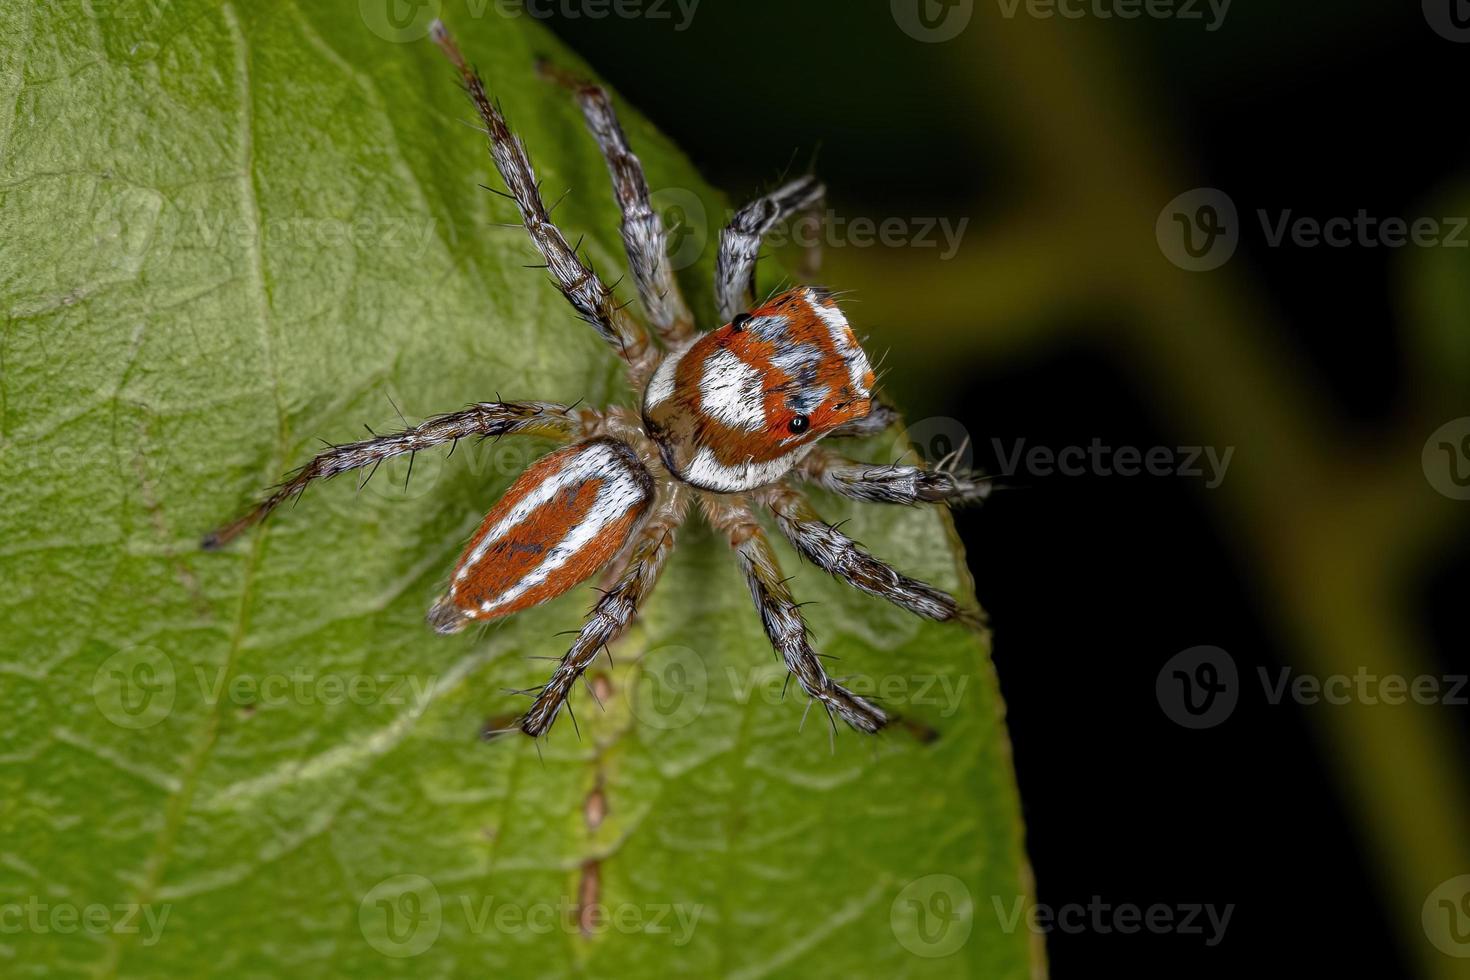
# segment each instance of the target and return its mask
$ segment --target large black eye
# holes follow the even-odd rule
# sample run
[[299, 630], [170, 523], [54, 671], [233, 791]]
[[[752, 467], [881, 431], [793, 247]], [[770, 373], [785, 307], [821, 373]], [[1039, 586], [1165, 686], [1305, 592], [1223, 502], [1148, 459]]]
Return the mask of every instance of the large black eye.
[[791, 419], [788, 425], [789, 430], [794, 434], [800, 434], [808, 430], [810, 425], [810, 420], [808, 416], [804, 415], [798, 415]]
[[731, 321], [732, 330], [736, 332], [743, 330], [745, 326], [752, 318], [751, 314], [747, 313], [739, 313]]

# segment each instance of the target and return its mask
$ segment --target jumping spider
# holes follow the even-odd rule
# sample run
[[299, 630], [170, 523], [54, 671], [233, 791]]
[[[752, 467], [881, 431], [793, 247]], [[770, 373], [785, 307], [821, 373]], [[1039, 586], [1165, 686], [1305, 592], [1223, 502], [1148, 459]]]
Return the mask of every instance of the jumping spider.
[[819, 207], [825, 189], [810, 176], [795, 180], [740, 210], [722, 233], [715, 274], [721, 328], [700, 334], [668, 265], [664, 227], [650, 204], [648, 185], [604, 90], [545, 67], [544, 72], [571, 89], [605, 158], [622, 213], [621, 232], [643, 309], [664, 348], [660, 351], [551, 222], [525, 149], [441, 23], [435, 22], [431, 36], [457, 70], [485, 126], [491, 155], [557, 288], [625, 361], [630, 383], [642, 395], [641, 412], [618, 406], [598, 410], [541, 402], [485, 402], [389, 435], [331, 448], [315, 457], [251, 511], [204, 539], [208, 549], [222, 546], [314, 481], [472, 436], [538, 434], [571, 443], [531, 465], [493, 507], [460, 556], [447, 589], [427, 613], [430, 626], [446, 635], [527, 608], [563, 593], [607, 565], [606, 588], [574, 642], [517, 726], [533, 738], [549, 731], [575, 682], [601, 651], [629, 625], [660, 575], [693, 500], [736, 552], [770, 641], [807, 694], [856, 730], [875, 733], [891, 720], [881, 709], [830, 679], [808, 640], [808, 631], [752, 505], [767, 507], [794, 549], [817, 566], [852, 585], [932, 620], [976, 621], [951, 595], [902, 574], [869, 554], [815, 512], [798, 486], [805, 480], [858, 500], [888, 503], [976, 500], [988, 489], [980, 477], [947, 469], [859, 463], [815, 447], [819, 438], [877, 434], [896, 420], [896, 413], [873, 400], [874, 375], [865, 353], [831, 294], [817, 287], [795, 288], [751, 310], [756, 258], [764, 235], [781, 222]]

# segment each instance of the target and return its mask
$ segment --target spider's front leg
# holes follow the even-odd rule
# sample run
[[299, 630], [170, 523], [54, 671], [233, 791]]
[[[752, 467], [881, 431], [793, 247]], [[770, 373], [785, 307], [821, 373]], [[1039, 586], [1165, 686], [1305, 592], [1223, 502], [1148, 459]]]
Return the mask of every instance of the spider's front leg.
[[759, 499], [772, 511], [784, 536], [801, 555], [819, 568], [861, 590], [884, 599], [924, 617], [938, 621], [956, 620], [971, 625], [980, 625], [980, 618], [975, 612], [962, 608], [953, 596], [928, 584], [908, 577], [872, 555], [820, 516], [802, 493], [790, 487], [779, 485], [760, 492]]
[[639, 530], [625, 567], [618, 579], [599, 599], [573, 644], [518, 725], [527, 736], [538, 737], [548, 731], [567, 700], [572, 687], [600, 652], [626, 629], [655, 585], [674, 546], [675, 533], [686, 517], [690, 492], [686, 485], [665, 479], [659, 487], [657, 499], [647, 519]]
[[823, 705], [830, 715], [835, 713], [854, 729], [869, 733], [877, 732], [889, 722], [889, 717], [877, 706], [842, 687], [828, 676], [818, 656], [810, 646], [807, 627], [798, 606], [787, 587], [774, 551], [751, 510], [739, 496], [705, 494], [701, 497], [708, 519], [715, 528], [726, 535], [738, 555], [762, 623], [773, 646], [809, 696]]
[[[799, 213], [818, 210], [825, 196], [825, 187], [813, 177], [806, 176], [785, 185], [770, 194], [757, 199], [738, 211], [722, 232], [716, 267], [716, 292], [721, 320], [727, 323], [738, 313], [748, 309], [753, 303], [756, 264], [764, 237], [782, 222]], [[817, 244], [808, 249], [807, 266], [814, 266]]]
[[581, 318], [588, 322], [625, 359], [634, 387], [642, 387], [655, 366], [659, 356], [645, 329], [618, 304], [612, 290], [584, 263], [552, 220], [540, 194], [539, 185], [523, 143], [513, 133], [498, 106], [490, 100], [480, 75], [470, 67], [441, 22], [435, 20], [430, 35], [462, 77], [466, 89], [481, 116], [490, 145], [492, 159], [522, 215], [524, 228], [543, 257], [553, 280]]
[[543, 75], [572, 91], [589, 129], [603, 153], [612, 180], [615, 198], [622, 214], [621, 232], [630, 266], [644, 310], [660, 339], [670, 346], [678, 345], [694, 335], [694, 320], [667, 260], [667, 236], [660, 217], [651, 204], [649, 187], [639, 158], [632, 152], [606, 90], [543, 61], [538, 66]]
[[816, 447], [803, 459], [796, 470], [801, 476], [832, 492], [855, 499], [870, 502], [910, 504], [926, 502], [968, 503], [985, 499], [993, 488], [989, 478], [969, 471], [910, 465], [863, 463]]
[[471, 436], [486, 437], [517, 433], [568, 439], [575, 438], [586, 418], [596, 417], [586, 409], [575, 415], [568, 406], [544, 402], [505, 403], [478, 403], [463, 411], [439, 415], [400, 432], [333, 447], [318, 454], [256, 506], [231, 523], [205, 536], [201, 545], [207, 550], [218, 549], [263, 519], [288, 498], [297, 497], [314, 481], [330, 478], [347, 471], [380, 464], [386, 459], [405, 454], [411, 454]]

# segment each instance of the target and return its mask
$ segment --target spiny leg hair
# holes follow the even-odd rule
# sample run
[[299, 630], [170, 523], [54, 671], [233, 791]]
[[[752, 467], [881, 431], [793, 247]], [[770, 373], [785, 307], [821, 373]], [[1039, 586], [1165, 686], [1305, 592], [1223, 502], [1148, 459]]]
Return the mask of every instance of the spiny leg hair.
[[581, 318], [594, 327], [626, 360], [634, 387], [642, 387], [656, 363], [659, 356], [643, 327], [618, 305], [611, 289], [582, 261], [551, 220], [540, 194], [539, 186], [523, 143], [510, 129], [500, 109], [489, 98], [479, 73], [468, 65], [442, 23], [435, 20], [430, 35], [458, 72], [484, 123], [493, 162], [519, 208], [527, 232], [545, 260], [552, 279]]
[[824, 521], [801, 492], [789, 487], [779, 486], [761, 491], [759, 498], [774, 514], [781, 532], [802, 556], [824, 571], [867, 593], [887, 600], [918, 615], [937, 621], [959, 620], [970, 625], [980, 625], [977, 614], [960, 606], [955, 598], [942, 590], [904, 575], [872, 555], [834, 526]]
[[219, 548], [262, 520], [287, 499], [300, 496], [312, 482], [371, 465], [375, 467], [386, 459], [405, 454], [411, 454], [470, 436], [489, 437], [515, 433], [543, 435], [563, 439], [574, 438], [583, 422], [567, 406], [545, 402], [487, 402], [476, 404], [462, 411], [435, 416], [420, 424], [395, 433], [332, 447], [318, 454], [252, 509], [233, 522], [207, 535], [201, 544], [207, 551]]
[[822, 184], [811, 176], [804, 176], [781, 187], [770, 194], [757, 199], [739, 210], [722, 232], [716, 267], [716, 290], [722, 322], [728, 322], [735, 314], [747, 309], [753, 300], [756, 264], [763, 238], [780, 223], [797, 213], [817, 207], [824, 198], [825, 190]]
[[536, 738], [546, 733], [567, 701], [572, 687], [601, 651], [626, 629], [655, 585], [674, 546], [675, 532], [685, 519], [691, 490], [680, 484], [665, 480], [661, 485], [657, 502], [637, 534], [637, 542], [622, 574], [614, 585], [600, 597], [569, 651], [564, 656], [526, 714], [520, 719], [519, 726], [525, 734]]
[[830, 717], [835, 713], [853, 729], [874, 734], [888, 723], [889, 717], [877, 706], [846, 689], [829, 677], [818, 656], [810, 645], [808, 628], [784, 580], [774, 551], [751, 510], [738, 495], [703, 494], [701, 500], [710, 523], [727, 536], [739, 559], [765, 630], [775, 650], [809, 696], [822, 705]]
[[929, 502], [968, 503], [986, 499], [992, 488], [988, 477], [967, 471], [896, 464], [875, 464], [856, 461], [816, 448], [798, 465], [799, 474], [833, 493], [867, 502], [910, 504]]
[[660, 339], [668, 346], [678, 345], [694, 335], [693, 318], [669, 265], [667, 237], [660, 217], [651, 205], [649, 187], [639, 158], [632, 152], [607, 92], [602, 87], [579, 78], [543, 60], [537, 65], [544, 76], [571, 90], [581, 109], [588, 127], [602, 151], [611, 177], [615, 198], [622, 214], [621, 235], [643, 308]]

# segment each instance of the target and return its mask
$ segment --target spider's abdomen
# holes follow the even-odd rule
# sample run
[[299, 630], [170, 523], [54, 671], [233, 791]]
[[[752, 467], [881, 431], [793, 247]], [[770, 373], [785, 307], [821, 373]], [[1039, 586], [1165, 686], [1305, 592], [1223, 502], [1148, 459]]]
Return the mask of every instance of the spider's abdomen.
[[868, 360], [841, 310], [823, 289], [804, 287], [789, 291], [726, 326], [706, 334], [682, 350], [671, 352], [655, 373], [644, 395], [643, 414], [648, 433], [658, 442], [666, 465], [679, 478], [702, 489], [735, 493], [774, 482], [792, 468], [816, 440], [835, 427], [869, 414], [874, 376]]
[[471, 624], [505, 616], [560, 595], [594, 573], [621, 549], [653, 500], [653, 480], [631, 447], [611, 439], [600, 439], [578, 444], [547, 455], [522, 474], [493, 507], [467, 545], [454, 570], [449, 590], [430, 610], [429, 622], [438, 632], [453, 633]]

